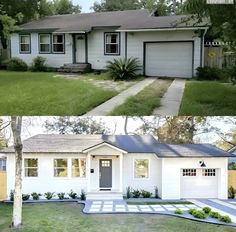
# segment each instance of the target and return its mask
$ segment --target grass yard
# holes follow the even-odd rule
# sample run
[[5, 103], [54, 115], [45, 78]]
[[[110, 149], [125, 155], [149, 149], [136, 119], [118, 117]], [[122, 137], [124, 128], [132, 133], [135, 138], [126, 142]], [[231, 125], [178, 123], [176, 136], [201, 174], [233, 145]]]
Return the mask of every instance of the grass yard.
[[55, 115], [69, 115], [67, 116], [74, 115], [75, 116], [82, 115], [97, 106], [118, 94], [118, 92], [114, 90], [107, 90], [97, 87], [85, 80], [79, 80], [56, 78], [54, 73], [43, 73], [21, 72], [14, 72], [0, 71], [0, 115], [26, 115], [24, 116], [33, 115], [48, 115], [46, 116]]
[[235, 105], [236, 101], [236, 87], [231, 84], [227, 83], [222, 83], [210, 81], [190, 81], [187, 82], [180, 110], [179, 115], [183, 115], [206, 116], [225, 116], [236, 115], [236, 109]]
[[166, 201], [162, 202], [164, 201], [158, 202], [151, 202], [153, 201], [145, 202], [141, 202], [131, 201], [133, 202], [128, 201], [127, 204], [130, 205], [167, 205], [172, 204], [176, 205], [181, 204], [181, 205], [183, 204], [187, 205], [185, 204], [191, 205], [189, 204], [193, 204], [193, 203], [186, 201], [179, 202], [181, 201], [173, 202], [164, 202]]
[[140, 232], [138, 231], [155, 232], [157, 231], [162, 232], [187, 232], [191, 231], [210, 232], [231, 232], [235, 231], [235, 228], [224, 226], [219, 226], [196, 222], [175, 217], [155, 215], [120, 214], [110, 215], [106, 214], [100, 215], [86, 215], [81, 212], [82, 206], [75, 203], [46, 203], [42, 204], [28, 204], [23, 206], [23, 227], [18, 230], [13, 230], [8, 227], [11, 223], [12, 206], [8, 205], [0, 204], [0, 232], [7, 232], [15, 231], [24, 232], [92, 232], [96, 231], [108, 232], [112, 231], [117, 232]]
[[164, 94], [168, 88], [170, 86], [171, 82], [170, 80], [156, 80], [154, 83], [146, 87], [146, 88], [136, 95], [128, 98], [125, 103], [115, 108], [110, 114], [110, 115], [115, 116], [123, 115], [136, 116], [141, 116], [146, 115], [144, 116], [152, 115], [154, 109], [160, 106], [160, 101]]

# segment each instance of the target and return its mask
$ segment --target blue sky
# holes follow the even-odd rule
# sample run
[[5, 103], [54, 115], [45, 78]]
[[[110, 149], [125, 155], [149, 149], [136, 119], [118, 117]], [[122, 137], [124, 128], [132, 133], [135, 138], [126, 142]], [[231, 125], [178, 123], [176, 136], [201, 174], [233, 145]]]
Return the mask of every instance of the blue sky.
[[88, 12], [92, 11], [90, 9], [90, 7], [94, 5], [92, 4], [96, 1], [94, 0], [73, 0], [73, 1], [74, 4], [78, 4], [82, 6], [82, 12]]

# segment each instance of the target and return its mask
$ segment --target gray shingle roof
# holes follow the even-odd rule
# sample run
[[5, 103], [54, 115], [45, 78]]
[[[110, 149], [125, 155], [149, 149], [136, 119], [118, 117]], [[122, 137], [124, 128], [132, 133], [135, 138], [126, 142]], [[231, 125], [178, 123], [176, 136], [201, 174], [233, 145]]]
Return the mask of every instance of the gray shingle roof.
[[[102, 143], [108, 143], [129, 153], [155, 153], [159, 157], [167, 158], [172, 157], [232, 157], [233, 155], [220, 149], [219, 149], [212, 145], [208, 144], [182, 144], [178, 145], [162, 144], [158, 142], [155, 138], [150, 135], [141, 135], [143, 136], [135, 135], [82, 135], [54, 135], [46, 134], [44, 135], [37, 135], [32, 137], [28, 139], [23, 142], [23, 152], [28, 153], [78, 153], [84, 150]], [[14, 147], [10, 147], [3, 149], [0, 153], [14, 153]]]
[[21, 26], [21, 30], [25, 31], [44, 30], [54, 31], [59, 32], [82, 31], [90, 31], [94, 28], [99, 27], [116, 27], [120, 29], [149, 29], [168, 28], [179, 27], [206, 26], [206, 22], [195, 24], [197, 23], [192, 21], [187, 23], [183, 23], [182, 20], [190, 16], [162, 16], [156, 17], [152, 16], [147, 10], [130, 10], [126, 11], [115, 11], [111, 12], [89, 13], [78, 14], [62, 15], [57, 15], [43, 18], [37, 21], [30, 22]]

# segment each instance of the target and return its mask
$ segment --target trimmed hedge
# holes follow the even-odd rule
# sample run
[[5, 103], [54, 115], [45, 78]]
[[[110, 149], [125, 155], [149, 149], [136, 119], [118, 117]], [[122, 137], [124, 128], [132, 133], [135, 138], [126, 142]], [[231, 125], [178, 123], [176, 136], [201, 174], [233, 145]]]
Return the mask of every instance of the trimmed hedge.
[[6, 63], [7, 67], [7, 70], [12, 71], [26, 71], [28, 70], [28, 66], [22, 59], [18, 58], [13, 58], [9, 59]]

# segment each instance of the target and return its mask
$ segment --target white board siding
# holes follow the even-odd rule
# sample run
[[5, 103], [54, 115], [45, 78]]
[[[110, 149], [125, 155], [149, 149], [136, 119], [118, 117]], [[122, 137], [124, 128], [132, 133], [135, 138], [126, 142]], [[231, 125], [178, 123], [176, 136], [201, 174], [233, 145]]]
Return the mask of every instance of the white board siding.
[[47, 59], [46, 62], [49, 67], [53, 67], [57, 68], [61, 66], [66, 63], [72, 63], [72, 56], [73, 58], [72, 51], [72, 38], [70, 34], [65, 34], [65, 54], [56, 54], [52, 53], [48, 54], [43, 54], [39, 53], [39, 34], [37, 33], [31, 33], [31, 53], [29, 54], [22, 54], [20, 53], [19, 40], [19, 34], [14, 33], [16, 34], [12, 34], [11, 39], [11, 56], [14, 57], [18, 57], [22, 59], [29, 65], [31, 65], [35, 57], [39, 56], [43, 57]]
[[162, 199], [181, 199], [181, 170], [184, 168], [200, 168], [199, 161], [204, 160], [205, 164], [206, 164], [206, 168], [214, 168], [218, 169], [218, 198], [223, 199], [227, 199], [227, 183], [228, 179], [227, 168], [227, 158], [167, 158], [162, 160]]

